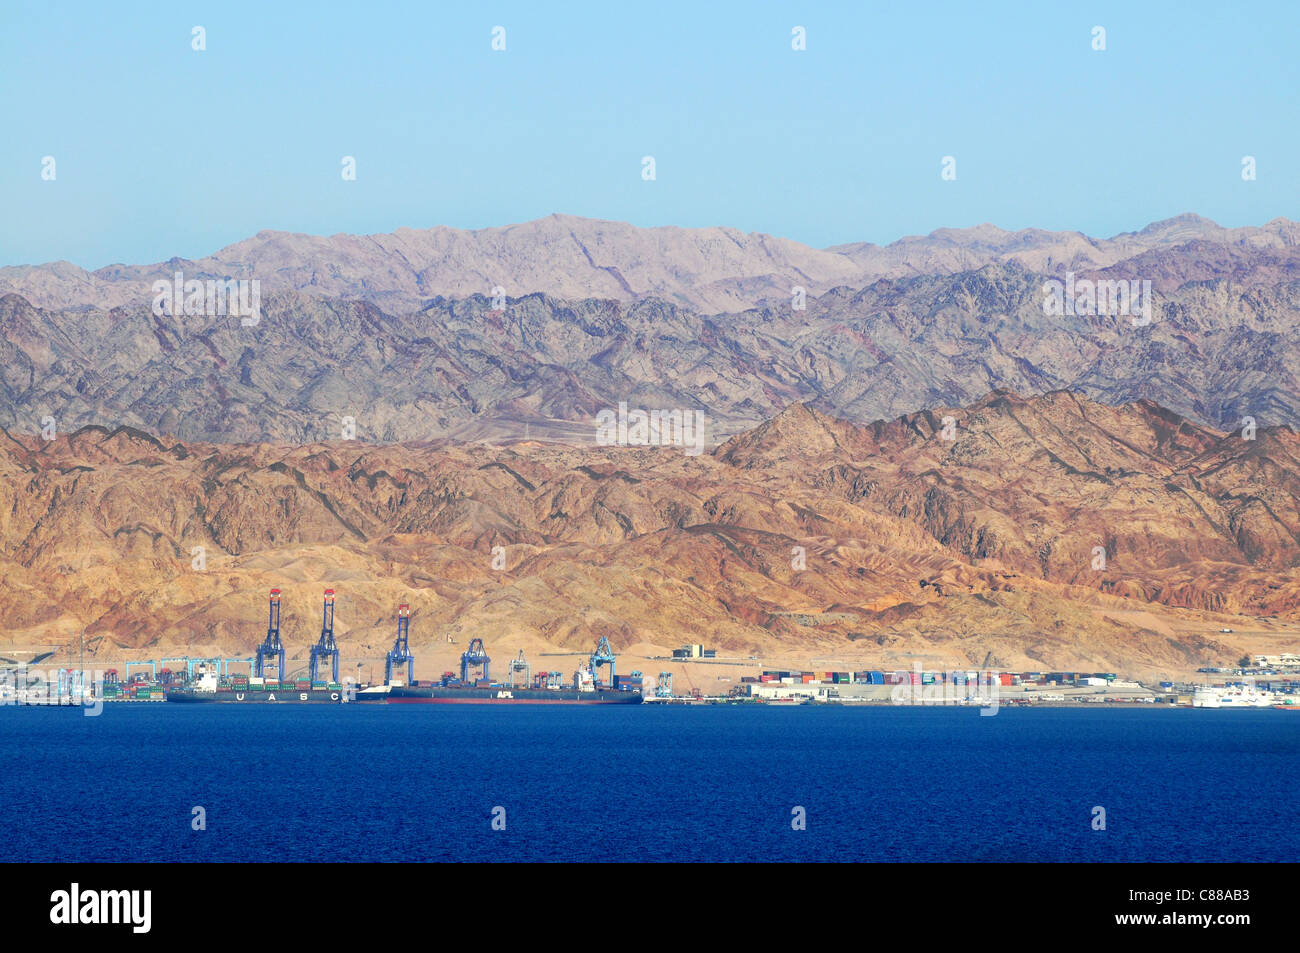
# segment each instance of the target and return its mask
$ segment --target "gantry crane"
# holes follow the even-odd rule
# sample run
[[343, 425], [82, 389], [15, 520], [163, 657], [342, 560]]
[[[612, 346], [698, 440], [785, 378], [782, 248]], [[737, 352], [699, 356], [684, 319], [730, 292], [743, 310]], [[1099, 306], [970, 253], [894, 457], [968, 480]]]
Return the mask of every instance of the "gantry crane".
[[151, 670], [150, 681], [156, 681], [157, 677], [157, 662], [154, 660], [144, 660], [142, 661], [129, 661], [125, 663], [125, 679], [130, 682], [131, 666], [149, 666]]
[[508, 667], [508, 684], [512, 689], [515, 685], [515, 675], [520, 672], [524, 674], [522, 686], [527, 687], [531, 685], [531, 671], [530, 666], [525, 657], [523, 650], [520, 649], [517, 657], [510, 661]]
[[469, 671], [471, 667], [481, 666], [482, 670], [481, 678], [490, 681], [490, 659], [485, 651], [482, 638], [474, 638], [470, 643], [468, 649], [461, 657], [461, 683], [469, 683]]
[[277, 666], [276, 674], [277, 678], [283, 678], [285, 666], [285, 650], [280, 638], [280, 611], [281, 591], [277, 588], [270, 590], [268, 630], [266, 638], [256, 651], [255, 662], [255, 676], [261, 678], [265, 676], [265, 666], [268, 658], [275, 658]]
[[334, 635], [334, 612], [335, 592], [332, 588], [325, 590], [324, 594], [322, 631], [318, 641], [310, 650], [310, 681], [315, 684], [319, 679], [319, 662], [322, 657], [329, 656], [332, 661], [332, 683], [339, 684], [339, 651]]
[[590, 657], [590, 670], [594, 681], [599, 682], [599, 666], [608, 665], [610, 669], [609, 681], [605, 684], [612, 686], [615, 679], [615, 664], [616, 658], [607, 637], [602, 636], [595, 650]]
[[398, 608], [398, 630], [394, 646], [386, 655], [385, 684], [391, 683], [394, 667], [399, 668], [404, 662], [407, 666], [407, 684], [414, 684], [414, 657], [409, 648], [408, 640], [409, 624], [409, 604], [400, 604]]

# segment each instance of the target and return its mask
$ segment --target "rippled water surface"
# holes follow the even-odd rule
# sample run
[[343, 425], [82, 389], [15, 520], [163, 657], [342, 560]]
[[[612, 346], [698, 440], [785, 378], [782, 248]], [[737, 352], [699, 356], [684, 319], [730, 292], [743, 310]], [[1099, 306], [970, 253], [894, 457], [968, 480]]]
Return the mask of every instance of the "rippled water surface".
[[[118, 704], [91, 718], [74, 709], [0, 708], [2, 860], [806, 860], [1296, 860], [1300, 809], [1294, 785], [1300, 754], [1300, 713], [1272, 711], [1005, 709], [990, 718], [970, 709], [707, 706], [568, 707], [436, 706], [282, 706]], [[196, 805], [205, 810], [207, 830], [191, 829]], [[1106, 830], [1092, 829], [1096, 806], [1105, 808]], [[804, 808], [806, 830], [792, 829], [795, 807]]]

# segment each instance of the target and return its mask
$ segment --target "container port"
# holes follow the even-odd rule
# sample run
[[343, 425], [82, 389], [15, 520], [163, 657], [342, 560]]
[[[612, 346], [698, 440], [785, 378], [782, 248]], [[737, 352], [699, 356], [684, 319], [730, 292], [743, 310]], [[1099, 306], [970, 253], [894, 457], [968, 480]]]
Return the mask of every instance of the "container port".
[[[374, 702], [387, 703], [563, 703], [639, 704], [644, 683], [640, 671], [624, 676], [616, 675], [616, 657], [607, 638], [602, 637], [592, 653], [571, 676], [554, 670], [534, 673], [522, 650], [508, 663], [505, 681], [491, 678], [491, 660], [481, 638], [474, 638], [462, 655], [460, 673], [447, 671], [439, 679], [420, 682], [415, 677], [415, 657], [409, 645], [410, 609], [406, 603], [398, 606], [396, 638], [385, 656], [383, 683], [374, 685], [339, 681], [340, 651], [334, 630], [335, 590], [324, 590], [321, 635], [310, 648], [308, 677], [291, 678], [285, 674], [286, 650], [280, 631], [281, 590], [273, 589], [269, 597], [267, 634], [251, 660], [206, 660], [187, 667], [184, 679], [175, 678], [143, 689], [148, 699], [157, 696], [178, 703], [267, 703], [280, 704]], [[230, 662], [251, 662], [250, 675], [229, 672]], [[331, 680], [320, 678], [325, 663], [330, 666]], [[406, 680], [394, 677], [406, 668]], [[602, 680], [602, 670], [608, 668], [608, 676]]]
[[1257, 708], [1300, 709], [1300, 652], [1242, 657], [1237, 668], [1202, 668], [1200, 683], [1167, 681], [1140, 683], [1112, 672], [956, 670], [869, 668], [763, 668], [753, 656], [724, 658], [698, 644], [687, 644], [662, 660], [678, 664], [651, 677], [638, 670], [619, 675], [614, 650], [605, 636], [590, 653], [541, 652], [545, 656], [576, 656], [577, 666], [534, 671], [522, 648], [506, 662], [504, 676], [494, 679], [485, 640], [473, 637], [460, 657], [460, 668], [423, 681], [416, 679], [416, 658], [410, 647], [410, 606], [398, 605], [395, 638], [383, 658], [383, 681], [365, 682], [360, 677], [340, 679], [341, 649], [334, 630], [335, 589], [323, 591], [320, 634], [306, 646], [307, 664], [290, 671], [280, 623], [281, 589], [269, 591], [266, 634], [251, 656], [239, 658], [170, 658], [122, 661], [92, 675], [84, 666], [52, 668], [42, 675], [27, 668], [58, 653], [33, 651], [31, 660], [0, 671], [0, 704], [79, 705], [110, 703], [342, 704], [352, 702], [396, 704], [514, 703], [687, 704], [958, 704], [1020, 706], [1093, 704], [1172, 705], [1193, 708]]

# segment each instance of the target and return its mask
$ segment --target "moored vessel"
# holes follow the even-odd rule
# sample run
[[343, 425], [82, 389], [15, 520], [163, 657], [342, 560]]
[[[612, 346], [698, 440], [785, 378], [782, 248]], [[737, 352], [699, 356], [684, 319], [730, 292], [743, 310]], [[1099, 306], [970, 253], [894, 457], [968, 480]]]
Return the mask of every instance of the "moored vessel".
[[322, 685], [299, 682], [287, 683], [268, 683], [261, 679], [252, 679], [250, 683], [229, 684], [222, 682], [216, 671], [201, 668], [196, 678], [186, 688], [168, 689], [165, 693], [165, 701], [178, 703], [285, 704], [324, 703], [340, 703], [347, 700], [350, 690], [337, 683]]
[[385, 691], [361, 690], [355, 696], [356, 702], [383, 702], [391, 704], [457, 704], [640, 704], [643, 699], [639, 691], [604, 688], [594, 688], [588, 691], [566, 688], [555, 689], [496, 686], [415, 685], [411, 686], [387, 686]]
[[[614, 672], [616, 659], [607, 638], [602, 638], [595, 651], [573, 675], [571, 681], [558, 672], [539, 672], [534, 675], [522, 651], [508, 663], [508, 676], [505, 682], [491, 681], [489, 659], [481, 638], [474, 638], [462, 656], [460, 674], [445, 672], [439, 681], [421, 685], [417, 683], [407, 685], [391, 680], [391, 667], [386, 684], [362, 689], [356, 693], [354, 701], [399, 704], [639, 704], [643, 701], [641, 672], [633, 672], [631, 678], [620, 679]], [[602, 684], [595, 675], [602, 665], [610, 666], [610, 684]], [[403, 635], [399, 631], [399, 647]]]

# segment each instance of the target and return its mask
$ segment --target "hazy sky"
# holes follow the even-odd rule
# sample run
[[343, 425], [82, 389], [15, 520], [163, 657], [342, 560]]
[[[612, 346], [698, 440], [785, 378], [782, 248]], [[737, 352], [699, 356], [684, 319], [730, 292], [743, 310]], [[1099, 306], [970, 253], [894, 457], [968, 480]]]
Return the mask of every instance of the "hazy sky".
[[[0, 265], [67, 259], [88, 268], [203, 255], [262, 230], [370, 233], [441, 224], [469, 228], [509, 224], [559, 212], [650, 225], [728, 226], [786, 236], [816, 246], [863, 240], [883, 242], [945, 226], [1045, 227], [1107, 236], [1190, 210], [1232, 226], [1300, 216], [1299, 3], [1192, 3], [590, 3], [312, 3], [288, 12], [275, 3], [20, 3], [3, 0], [0, 21]], [[1242, 157], [1255, 156], [1257, 180], [1242, 181]], [[342, 180], [342, 157], [355, 156], [356, 181]], [[956, 159], [956, 180], [940, 178], [943, 156]], [[806, 51], [792, 50], [793, 27], [806, 29]], [[656, 180], [642, 179], [642, 157], [654, 156]], [[195, 25], [206, 28], [206, 50], [191, 48]], [[1093, 27], [1105, 27], [1105, 51], [1093, 51]], [[495, 26], [505, 27], [505, 51], [491, 49]], [[45, 156], [54, 156], [54, 181], [42, 180]]]

